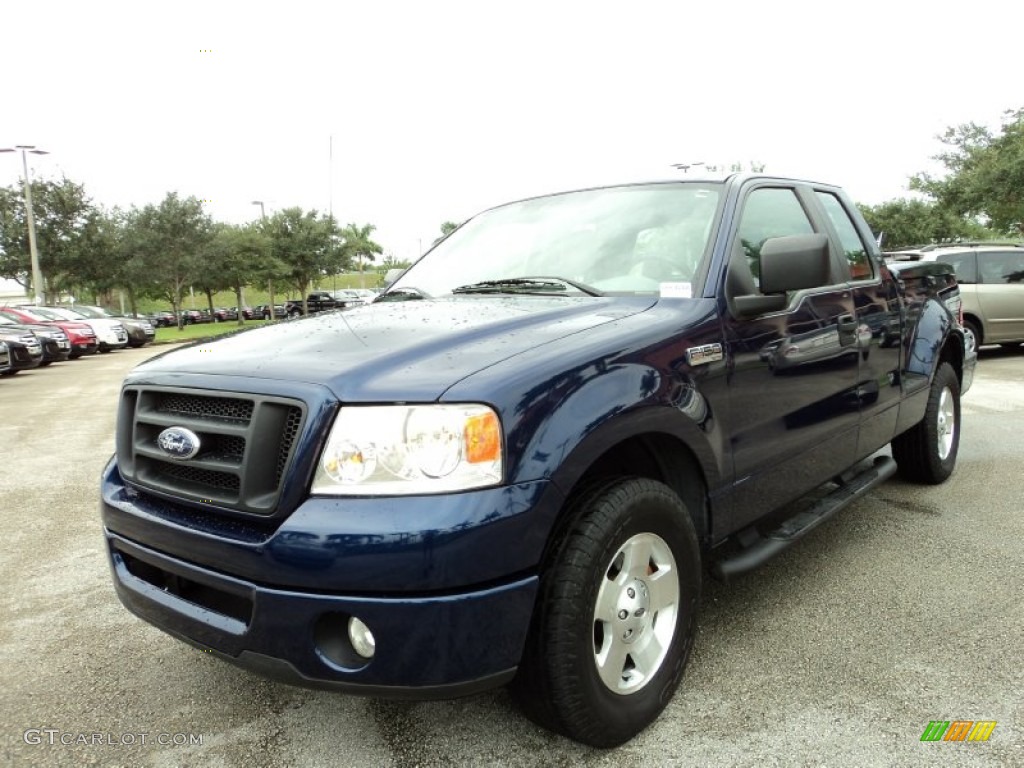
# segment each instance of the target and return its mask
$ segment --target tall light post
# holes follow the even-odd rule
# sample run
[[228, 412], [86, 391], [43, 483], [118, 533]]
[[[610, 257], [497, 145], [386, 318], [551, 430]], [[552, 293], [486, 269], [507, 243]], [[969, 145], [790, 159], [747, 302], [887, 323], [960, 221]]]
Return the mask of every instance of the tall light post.
[[35, 304], [43, 304], [44, 292], [44, 286], [37, 248], [30, 180], [28, 172], [27, 159], [27, 153], [38, 155], [50, 154], [46, 151], [37, 149], [34, 145], [17, 145], [13, 148], [0, 148], [0, 152], [8, 152], [21, 151], [23, 161], [24, 181], [24, 188], [32, 277], [32, 285]]

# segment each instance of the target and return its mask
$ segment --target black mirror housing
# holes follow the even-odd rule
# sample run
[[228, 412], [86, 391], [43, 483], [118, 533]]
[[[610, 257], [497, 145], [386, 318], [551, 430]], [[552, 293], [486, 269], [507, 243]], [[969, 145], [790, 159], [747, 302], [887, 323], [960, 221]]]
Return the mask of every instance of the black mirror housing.
[[771, 238], [765, 241], [760, 252], [760, 266], [759, 275], [761, 292], [765, 294], [776, 294], [828, 285], [830, 281], [830, 259], [827, 237], [823, 234], [809, 234]]

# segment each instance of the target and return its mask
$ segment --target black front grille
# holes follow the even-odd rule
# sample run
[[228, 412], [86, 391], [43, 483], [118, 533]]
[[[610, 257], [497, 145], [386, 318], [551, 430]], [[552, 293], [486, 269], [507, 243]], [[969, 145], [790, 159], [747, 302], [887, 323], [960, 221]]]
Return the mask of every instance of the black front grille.
[[[158, 387], [134, 387], [123, 390], [119, 415], [117, 445], [118, 463], [122, 477], [133, 485], [179, 499], [233, 509], [242, 512], [266, 515], [273, 513], [304, 422], [306, 409], [302, 402], [279, 397], [248, 394], [211, 394], [201, 390], [186, 390]], [[160, 446], [160, 434], [172, 426], [194, 433], [199, 445], [194, 455], [187, 459], [173, 456]]]
[[163, 413], [176, 414], [236, 422], [248, 422], [251, 418], [254, 404], [252, 400], [219, 397], [201, 396], [173, 393], [162, 393], [156, 397], [156, 410]]
[[301, 410], [296, 409], [288, 413], [281, 435], [275, 474], [276, 481], [280, 482], [291, 455], [292, 448], [298, 435], [302, 420]]
[[179, 480], [188, 485], [202, 485], [212, 489], [233, 492], [237, 492], [240, 487], [239, 477], [229, 473], [213, 471], [186, 464], [170, 464], [163, 469], [165, 477]]

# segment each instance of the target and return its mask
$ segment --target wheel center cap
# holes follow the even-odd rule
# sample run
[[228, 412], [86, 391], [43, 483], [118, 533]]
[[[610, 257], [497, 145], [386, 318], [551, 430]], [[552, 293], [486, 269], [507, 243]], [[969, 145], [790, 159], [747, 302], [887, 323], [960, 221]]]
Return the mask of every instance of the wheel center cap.
[[617, 604], [617, 622], [616, 631], [625, 643], [631, 643], [638, 639], [648, 625], [650, 602], [649, 593], [646, 583], [636, 578], [622, 587]]

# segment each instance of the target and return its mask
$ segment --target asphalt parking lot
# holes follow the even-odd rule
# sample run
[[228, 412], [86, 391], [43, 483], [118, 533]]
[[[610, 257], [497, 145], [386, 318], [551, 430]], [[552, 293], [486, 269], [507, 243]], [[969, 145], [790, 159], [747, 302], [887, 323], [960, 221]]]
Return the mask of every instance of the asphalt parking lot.
[[[889, 481], [761, 570], [730, 585], [707, 584], [695, 653], [679, 693], [657, 723], [629, 744], [607, 752], [588, 749], [538, 729], [518, 714], [504, 691], [448, 702], [390, 703], [293, 688], [259, 679], [165, 636], [122, 609], [115, 596], [105, 561], [97, 509], [97, 478], [112, 449], [115, 402], [122, 374], [159, 350], [127, 350], [39, 369], [0, 381], [0, 520], [4, 533], [0, 562], [0, 765], [293, 766], [535, 766], [843, 766], [1024, 766], [1024, 348], [983, 350], [975, 386], [965, 398], [959, 464], [953, 479], [938, 488]], [[990, 740], [980, 743], [922, 743], [922, 731], [933, 720], [996, 720]]]

